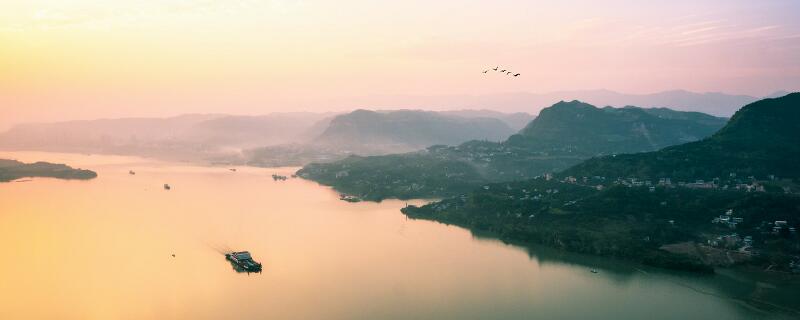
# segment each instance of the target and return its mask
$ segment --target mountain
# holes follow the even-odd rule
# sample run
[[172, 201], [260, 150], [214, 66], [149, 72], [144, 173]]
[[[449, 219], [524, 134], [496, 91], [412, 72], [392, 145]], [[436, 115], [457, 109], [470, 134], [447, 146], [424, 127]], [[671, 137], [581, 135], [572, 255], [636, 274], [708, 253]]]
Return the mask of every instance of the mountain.
[[437, 144], [456, 144], [471, 140], [483, 140], [500, 141], [506, 138], [514, 132], [508, 125], [499, 119], [482, 117], [470, 118], [449, 115], [432, 112], [411, 110], [383, 111], [356, 110], [350, 113], [335, 117], [324, 132], [312, 142], [317, 145], [332, 146], [342, 149], [368, 153], [381, 152], [400, 152], [420, 149]]
[[696, 142], [670, 147], [654, 152], [603, 157], [592, 159], [565, 171], [563, 175], [584, 176], [601, 176], [613, 178], [622, 178], [635, 177], [645, 179], [669, 178], [673, 180], [693, 181], [697, 179], [709, 180], [716, 178], [744, 177], [751, 176], [762, 179], [770, 175], [786, 178], [796, 179], [800, 178], [800, 167], [795, 163], [800, 154], [800, 93], [792, 93], [781, 97], [761, 100], [744, 106], [731, 118], [725, 126], [712, 136]]
[[634, 107], [616, 108], [607, 107], [600, 109], [589, 104], [577, 101], [566, 102], [562, 101], [546, 109], [517, 135], [508, 140], [510, 144], [525, 145], [531, 149], [567, 152], [581, 154], [593, 154], [635, 152], [660, 149], [666, 146], [695, 141], [712, 134], [724, 124], [724, 119], [696, 112], [688, 113], [665, 109], [646, 109]]
[[445, 115], [457, 116], [467, 118], [493, 118], [498, 119], [504, 122], [516, 132], [526, 126], [529, 122], [535, 118], [535, 116], [524, 112], [504, 113], [502, 112], [484, 109], [477, 110], [473, 109], [466, 109], [462, 110], [441, 111], [438, 113]]
[[800, 150], [800, 93], [792, 93], [781, 97], [764, 99], [744, 106], [716, 133], [704, 139], [651, 152], [600, 157], [588, 160], [561, 173], [559, 179], [548, 177], [483, 185], [468, 192], [418, 207], [408, 206], [401, 211], [409, 217], [459, 225], [474, 231], [495, 235], [508, 242], [523, 244], [537, 243], [567, 250], [628, 259], [661, 267], [711, 273], [716, 266], [749, 265], [755, 270], [797, 272], [795, 259], [800, 252], [800, 239], [796, 231], [800, 224], [800, 168], [796, 163]]
[[82, 180], [95, 178], [98, 175], [93, 171], [81, 169], [75, 169], [63, 164], [56, 164], [45, 162], [25, 163], [13, 160], [0, 159], [0, 182], [5, 182], [26, 177], [50, 177], [62, 179], [80, 179]]
[[292, 112], [290, 113], [275, 113], [259, 116], [225, 116], [198, 123], [180, 135], [180, 139], [188, 141], [196, 141], [197, 143], [242, 148], [248, 148], [292, 142], [300, 142], [319, 125], [326, 125], [326, 120], [331, 114], [303, 112]]
[[456, 146], [437, 145], [420, 152], [368, 157], [353, 156], [336, 162], [308, 165], [298, 172], [300, 176], [331, 186], [340, 191], [371, 200], [389, 198], [442, 197], [464, 192], [488, 182], [520, 180], [565, 169], [593, 156], [604, 154], [649, 151], [706, 137], [724, 125], [725, 119], [697, 113], [688, 113], [664, 109], [620, 108], [598, 108], [578, 101], [566, 102], [562, 101], [544, 110], [522, 130], [504, 142], [472, 141]]
[[662, 107], [680, 111], [695, 111], [723, 117], [730, 117], [739, 107], [760, 99], [760, 97], [745, 95], [738, 95], [714, 92], [700, 93], [683, 90], [675, 90], [644, 94], [630, 94], [601, 89], [602, 90], [582, 90], [560, 91], [541, 93], [517, 92], [477, 95], [446, 95], [424, 96], [405, 95], [383, 96], [374, 96], [351, 99], [340, 103], [354, 103], [358, 105], [377, 105], [389, 108], [401, 108], [412, 106], [434, 110], [440, 109], [444, 106], [451, 108], [478, 109], [488, 109], [506, 112], [536, 112], [561, 100], [571, 100], [575, 99], [599, 106], [606, 106], [623, 107], [627, 105], [634, 105], [647, 108]]

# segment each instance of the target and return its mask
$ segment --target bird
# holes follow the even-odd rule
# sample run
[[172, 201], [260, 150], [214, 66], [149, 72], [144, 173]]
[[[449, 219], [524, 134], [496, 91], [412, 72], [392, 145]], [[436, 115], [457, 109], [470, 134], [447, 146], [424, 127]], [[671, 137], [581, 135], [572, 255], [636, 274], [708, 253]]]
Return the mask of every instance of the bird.
[[516, 77], [520, 75], [520, 73], [517, 73], [512, 75], [515, 77]]
[[499, 72], [503, 73], [506, 72], [506, 69], [504, 69]]
[[511, 71], [509, 71], [505, 74], [510, 75], [511, 73]]
[[496, 67], [491, 70], [497, 71], [499, 68], [499, 66]]
[[490, 70], [485, 70], [481, 73], [485, 73], [484, 74], [488, 72]]

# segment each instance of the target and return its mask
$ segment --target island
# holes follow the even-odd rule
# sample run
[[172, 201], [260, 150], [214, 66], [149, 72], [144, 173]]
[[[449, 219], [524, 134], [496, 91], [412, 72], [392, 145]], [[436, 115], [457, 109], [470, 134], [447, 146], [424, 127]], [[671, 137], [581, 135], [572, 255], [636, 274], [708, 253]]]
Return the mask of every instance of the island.
[[48, 177], [62, 179], [88, 180], [97, 177], [97, 173], [93, 171], [79, 168], [73, 168], [64, 164], [57, 164], [45, 162], [25, 163], [16, 160], [0, 159], [0, 182], [6, 182], [27, 177]]

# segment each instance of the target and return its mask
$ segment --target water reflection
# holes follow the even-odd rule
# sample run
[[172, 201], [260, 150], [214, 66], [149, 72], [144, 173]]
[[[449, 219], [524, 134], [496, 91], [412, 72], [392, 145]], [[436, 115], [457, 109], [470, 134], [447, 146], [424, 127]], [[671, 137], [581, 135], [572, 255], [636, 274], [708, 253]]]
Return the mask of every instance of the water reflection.
[[595, 270], [603, 274], [604, 279], [609, 280], [616, 286], [622, 289], [643, 277], [672, 283], [697, 293], [726, 301], [737, 307], [744, 307], [763, 316], [768, 316], [777, 312], [784, 313], [788, 316], [800, 316], [800, 302], [793, 298], [800, 292], [800, 281], [798, 277], [780, 273], [766, 274], [759, 272], [747, 272], [728, 269], [719, 269], [712, 275], [661, 269], [635, 263], [561, 250], [555, 248], [534, 244], [510, 243], [499, 239], [491, 232], [470, 231], [471, 236], [477, 241], [507, 246], [526, 252], [529, 258], [544, 269], [549, 265], [559, 268], [566, 266], [588, 272]]
[[[293, 168], [265, 169], [242, 167], [205, 167], [152, 161], [134, 158], [41, 153], [0, 153], [0, 158], [63, 162], [97, 171], [100, 177], [86, 182], [34, 178], [29, 183], [0, 183], [0, 319], [266, 319], [653, 319], [776, 319], [796, 317], [792, 312], [769, 305], [794, 306], [798, 292], [787, 279], [762, 279], [739, 271], [706, 277], [659, 271], [612, 260], [566, 253], [548, 248], [512, 246], [459, 228], [428, 221], [408, 220], [399, 211], [406, 203], [402, 201], [348, 203], [340, 200], [337, 193], [302, 179], [273, 180], [271, 174], [290, 176]], [[233, 248], [249, 250], [268, 266], [259, 275], [242, 276], [233, 265], [222, 264], [223, 254]], [[167, 192], [162, 188], [165, 181], [175, 188]]]

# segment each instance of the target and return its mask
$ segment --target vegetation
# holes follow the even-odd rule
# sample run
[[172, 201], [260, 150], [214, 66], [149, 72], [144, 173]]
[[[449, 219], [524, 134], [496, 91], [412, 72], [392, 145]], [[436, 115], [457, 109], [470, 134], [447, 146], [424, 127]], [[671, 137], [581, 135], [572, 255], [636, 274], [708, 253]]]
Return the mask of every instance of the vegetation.
[[50, 177], [62, 179], [92, 179], [98, 175], [94, 172], [89, 170], [79, 169], [75, 169], [63, 164], [56, 164], [44, 162], [37, 162], [28, 164], [13, 160], [0, 159], [0, 182], [5, 182], [26, 177]]
[[629, 259], [664, 267], [706, 272], [718, 264], [751, 263], [773, 270], [800, 272], [800, 242], [796, 233], [800, 223], [800, 196], [795, 185], [800, 171], [792, 162], [800, 156], [800, 94], [794, 93], [781, 98], [761, 100], [744, 107], [719, 132], [704, 140], [647, 153], [603, 157], [589, 160], [560, 174], [562, 181], [540, 178], [525, 181], [490, 184], [471, 192], [420, 207], [407, 207], [402, 211], [409, 216], [457, 224], [474, 230], [489, 231], [508, 241], [545, 244], [568, 250]]
[[795, 180], [800, 179], [800, 168], [795, 161], [800, 153], [800, 93], [793, 93], [780, 98], [766, 99], [745, 106], [733, 116], [727, 125], [709, 138], [692, 143], [667, 148], [655, 152], [601, 157], [592, 159], [565, 171], [564, 175], [578, 176], [635, 177], [646, 179], [670, 178], [674, 180], [680, 179], [684, 180], [724, 178], [734, 176], [764, 178], [770, 175]]
[[698, 139], [710, 135], [724, 124], [724, 119], [694, 112], [679, 112], [667, 109], [647, 109], [628, 107], [620, 109], [608, 108], [601, 109], [576, 101], [558, 103], [546, 109], [524, 129], [504, 142], [470, 141], [457, 146], [432, 146], [423, 151], [383, 156], [361, 157], [353, 156], [336, 162], [308, 165], [298, 172], [300, 176], [331, 186], [340, 191], [358, 196], [364, 199], [377, 201], [387, 198], [427, 198], [451, 196], [465, 192], [486, 183], [529, 179], [547, 173], [565, 169], [595, 155], [621, 152], [654, 150], [670, 145]]
[[[543, 244], [567, 250], [634, 260], [663, 267], [706, 272], [712, 270], [710, 264], [700, 259], [659, 250], [663, 245], [688, 241], [703, 243], [737, 231], [741, 237], [752, 236], [761, 255], [752, 261], [764, 264], [780, 263], [800, 253], [800, 243], [794, 234], [775, 235], [767, 225], [777, 220], [787, 221], [787, 225], [798, 225], [800, 221], [800, 195], [737, 191], [699, 190], [676, 187], [629, 187], [618, 185], [601, 190], [580, 184], [533, 179], [528, 181], [493, 184], [487, 185], [473, 192], [419, 207], [410, 206], [402, 210], [408, 217], [433, 220], [461, 226], [478, 231], [490, 232], [509, 242]], [[728, 209], [743, 220], [733, 231], [729, 226], [712, 223], [714, 218], [726, 213]]]

